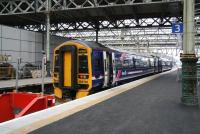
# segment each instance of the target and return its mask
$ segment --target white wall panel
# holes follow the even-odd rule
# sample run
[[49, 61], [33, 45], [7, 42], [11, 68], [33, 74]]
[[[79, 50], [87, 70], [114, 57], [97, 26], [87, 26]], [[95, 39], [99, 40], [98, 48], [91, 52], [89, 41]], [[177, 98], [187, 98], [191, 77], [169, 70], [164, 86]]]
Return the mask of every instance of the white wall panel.
[[21, 51], [31, 52], [35, 52], [35, 42], [21, 41]]
[[2, 41], [2, 50], [7, 50], [20, 51], [20, 40], [16, 40], [8, 39], [3, 38]]
[[19, 52], [9, 51], [2, 51], [2, 54], [5, 55], [10, 55], [11, 57], [11, 61], [9, 61], [12, 65], [16, 65], [17, 59], [17, 58], [21, 56], [19, 55], [20, 53]]
[[42, 43], [37, 43], [36, 41], [35, 52], [42, 52]]
[[7, 38], [16, 39], [20, 39], [20, 30], [15, 28], [4, 26], [2, 26], [2, 37]]
[[2, 26], [0, 24], [0, 54], [2, 54]]
[[0, 25], [0, 37], [2, 37], [2, 25]]
[[0, 38], [0, 54], [2, 54], [2, 38]]
[[42, 43], [43, 41], [43, 34], [41, 33], [36, 33], [35, 37], [36, 35], [36, 42], [38, 42]]
[[37, 34], [34, 32], [29, 31], [21, 30], [21, 40], [30, 41], [35, 41], [36, 39], [35, 35]]
[[23, 62], [26, 62], [31, 63], [35, 62], [35, 53], [21, 52], [21, 57]]
[[[42, 53], [43, 39], [44, 37], [44, 42], [46, 42], [46, 38], [42, 33], [26, 31], [21, 29], [18, 29], [10, 27], [0, 25], [0, 49], [2, 48], [1, 54], [11, 55], [11, 63], [14, 64], [13, 62], [17, 63], [16, 62], [18, 57], [21, 57], [23, 62], [29, 62], [37, 64], [41, 64], [42, 57]], [[53, 52], [55, 47], [68, 40], [69, 39], [63, 38], [65, 37], [51, 36], [50, 53], [50, 59], [52, 63], [53, 56]], [[45, 45], [44, 49], [46, 49], [46, 43], [44, 43]], [[1, 36], [2, 34], [2, 38]]]
[[36, 62], [38, 61], [42, 61], [42, 53], [37, 53], [35, 54]]

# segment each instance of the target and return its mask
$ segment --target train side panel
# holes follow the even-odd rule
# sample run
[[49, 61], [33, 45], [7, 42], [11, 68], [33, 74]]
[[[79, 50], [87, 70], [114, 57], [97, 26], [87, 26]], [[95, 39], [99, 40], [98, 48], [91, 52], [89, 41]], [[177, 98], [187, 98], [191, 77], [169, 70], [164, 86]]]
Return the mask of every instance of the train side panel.
[[117, 53], [115, 54], [116, 64], [116, 80], [117, 82], [132, 78], [148, 74], [154, 73], [154, 63], [153, 58], [140, 56], [137, 56], [125, 53]]

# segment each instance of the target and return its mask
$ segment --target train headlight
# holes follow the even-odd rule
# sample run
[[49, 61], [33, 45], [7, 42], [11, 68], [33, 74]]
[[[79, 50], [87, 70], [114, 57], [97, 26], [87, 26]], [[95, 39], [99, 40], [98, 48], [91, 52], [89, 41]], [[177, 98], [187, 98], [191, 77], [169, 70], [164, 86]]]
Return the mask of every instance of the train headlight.
[[88, 76], [86, 75], [79, 75], [79, 78], [82, 79], [88, 79]]

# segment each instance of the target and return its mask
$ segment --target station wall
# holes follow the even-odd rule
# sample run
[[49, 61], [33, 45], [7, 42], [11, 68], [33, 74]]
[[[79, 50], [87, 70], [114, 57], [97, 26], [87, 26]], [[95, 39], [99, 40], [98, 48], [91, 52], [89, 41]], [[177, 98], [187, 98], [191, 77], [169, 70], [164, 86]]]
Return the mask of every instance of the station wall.
[[[43, 47], [45, 50], [45, 38], [44, 34], [36, 32], [33, 32], [6, 26], [2, 25], [0, 25], [0, 55], [9, 55], [9, 60], [7, 61], [16, 67], [17, 58], [20, 57], [21, 57], [22, 61], [22, 65], [27, 64], [25, 63], [30, 63], [34, 64], [39, 65], [41, 64], [42, 54]], [[52, 62], [53, 53], [53, 49], [58, 45], [67, 40], [66, 38], [62, 37], [55, 36], [51, 36], [50, 52], [51, 52], [50, 56]]]

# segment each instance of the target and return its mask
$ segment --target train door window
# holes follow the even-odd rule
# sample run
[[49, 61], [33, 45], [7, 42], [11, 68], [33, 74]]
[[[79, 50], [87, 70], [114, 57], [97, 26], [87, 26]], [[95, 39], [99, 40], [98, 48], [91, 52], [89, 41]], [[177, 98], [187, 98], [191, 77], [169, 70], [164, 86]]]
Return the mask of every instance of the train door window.
[[82, 55], [80, 56], [79, 57], [79, 73], [88, 73], [88, 60], [87, 56], [83, 55]]

